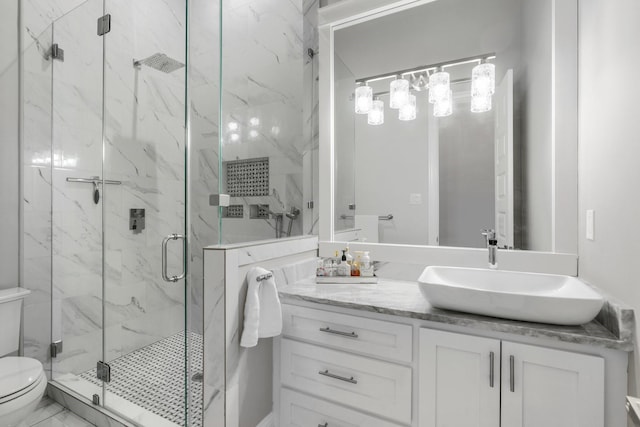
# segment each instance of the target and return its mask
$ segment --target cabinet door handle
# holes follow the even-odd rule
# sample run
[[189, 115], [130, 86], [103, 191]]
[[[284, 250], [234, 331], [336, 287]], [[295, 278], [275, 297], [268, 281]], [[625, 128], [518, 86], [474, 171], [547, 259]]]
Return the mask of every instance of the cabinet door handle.
[[494, 364], [495, 356], [494, 352], [490, 352], [489, 358], [490, 364], [490, 374], [489, 372], [490, 378], [490, 387], [493, 388], [494, 388]]
[[510, 358], [510, 390], [511, 392], [515, 392], [515, 359], [513, 355], [511, 355]]
[[321, 375], [335, 379], [353, 384], [357, 384], [357, 380], [355, 380], [353, 376], [349, 378], [330, 373], [328, 369], [323, 371], [318, 371], [319, 375]]
[[318, 427], [328, 427], [329, 423], [328, 425], [328, 422], [325, 422], [325, 424], [318, 424]]
[[358, 338], [358, 334], [355, 332], [345, 332], [331, 329], [330, 327], [324, 327], [326, 328], [321, 328], [319, 329], [321, 332], [338, 335], [350, 338]]

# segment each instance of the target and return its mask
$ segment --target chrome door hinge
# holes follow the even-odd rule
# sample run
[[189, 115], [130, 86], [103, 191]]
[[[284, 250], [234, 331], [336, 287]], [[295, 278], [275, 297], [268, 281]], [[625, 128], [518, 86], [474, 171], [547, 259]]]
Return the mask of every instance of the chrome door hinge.
[[50, 344], [50, 355], [52, 358], [56, 358], [63, 350], [63, 343], [61, 339]]
[[62, 62], [64, 62], [64, 50], [58, 46], [60, 45], [56, 43], [51, 46], [50, 57], [51, 59], [58, 60]]
[[111, 30], [111, 14], [107, 14], [97, 19], [97, 32], [98, 36], [102, 36], [110, 32]]
[[107, 383], [111, 381], [111, 370], [110, 365], [104, 362], [100, 361], [98, 363], [97, 361], [96, 374], [97, 378], [102, 381]]

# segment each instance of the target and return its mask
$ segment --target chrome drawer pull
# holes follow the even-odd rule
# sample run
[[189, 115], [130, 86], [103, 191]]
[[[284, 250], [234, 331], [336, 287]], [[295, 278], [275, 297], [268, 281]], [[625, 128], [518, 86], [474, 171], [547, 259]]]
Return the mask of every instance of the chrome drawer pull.
[[342, 336], [350, 338], [358, 338], [358, 334], [354, 332], [349, 332], [351, 333], [334, 330], [328, 327], [324, 327], [326, 328], [321, 328], [319, 329], [321, 332], [333, 334]]
[[357, 384], [357, 380], [355, 380], [353, 376], [349, 378], [330, 373], [329, 370], [327, 370], [317, 372], [321, 375], [328, 377], [346, 382], [353, 384]]

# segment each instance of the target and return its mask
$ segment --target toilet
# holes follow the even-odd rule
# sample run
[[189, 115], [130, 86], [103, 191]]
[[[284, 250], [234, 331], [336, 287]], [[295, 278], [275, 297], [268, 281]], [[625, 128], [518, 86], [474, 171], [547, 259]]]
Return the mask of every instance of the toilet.
[[47, 379], [41, 363], [33, 358], [6, 356], [15, 353], [19, 350], [21, 311], [23, 299], [31, 293], [27, 289], [14, 288], [5, 290], [0, 290], [0, 323], [1, 327], [0, 340], [0, 427], [22, 427], [24, 421], [34, 410], [44, 395], [47, 384]]

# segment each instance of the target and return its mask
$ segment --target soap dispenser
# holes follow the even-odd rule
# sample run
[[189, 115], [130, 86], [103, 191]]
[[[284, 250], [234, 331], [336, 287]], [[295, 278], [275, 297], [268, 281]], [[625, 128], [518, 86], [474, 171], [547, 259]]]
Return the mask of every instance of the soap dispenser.
[[342, 277], [349, 276], [350, 276], [351, 272], [351, 267], [348, 263], [347, 261], [346, 250], [343, 250], [343, 253], [341, 261], [337, 268], [337, 275]]
[[488, 258], [489, 268], [492, 269], [496, 269], [498, 268], [497, 261], [497, 240], [494, 238], [488, 240], [488, 249], [489, 253]]

